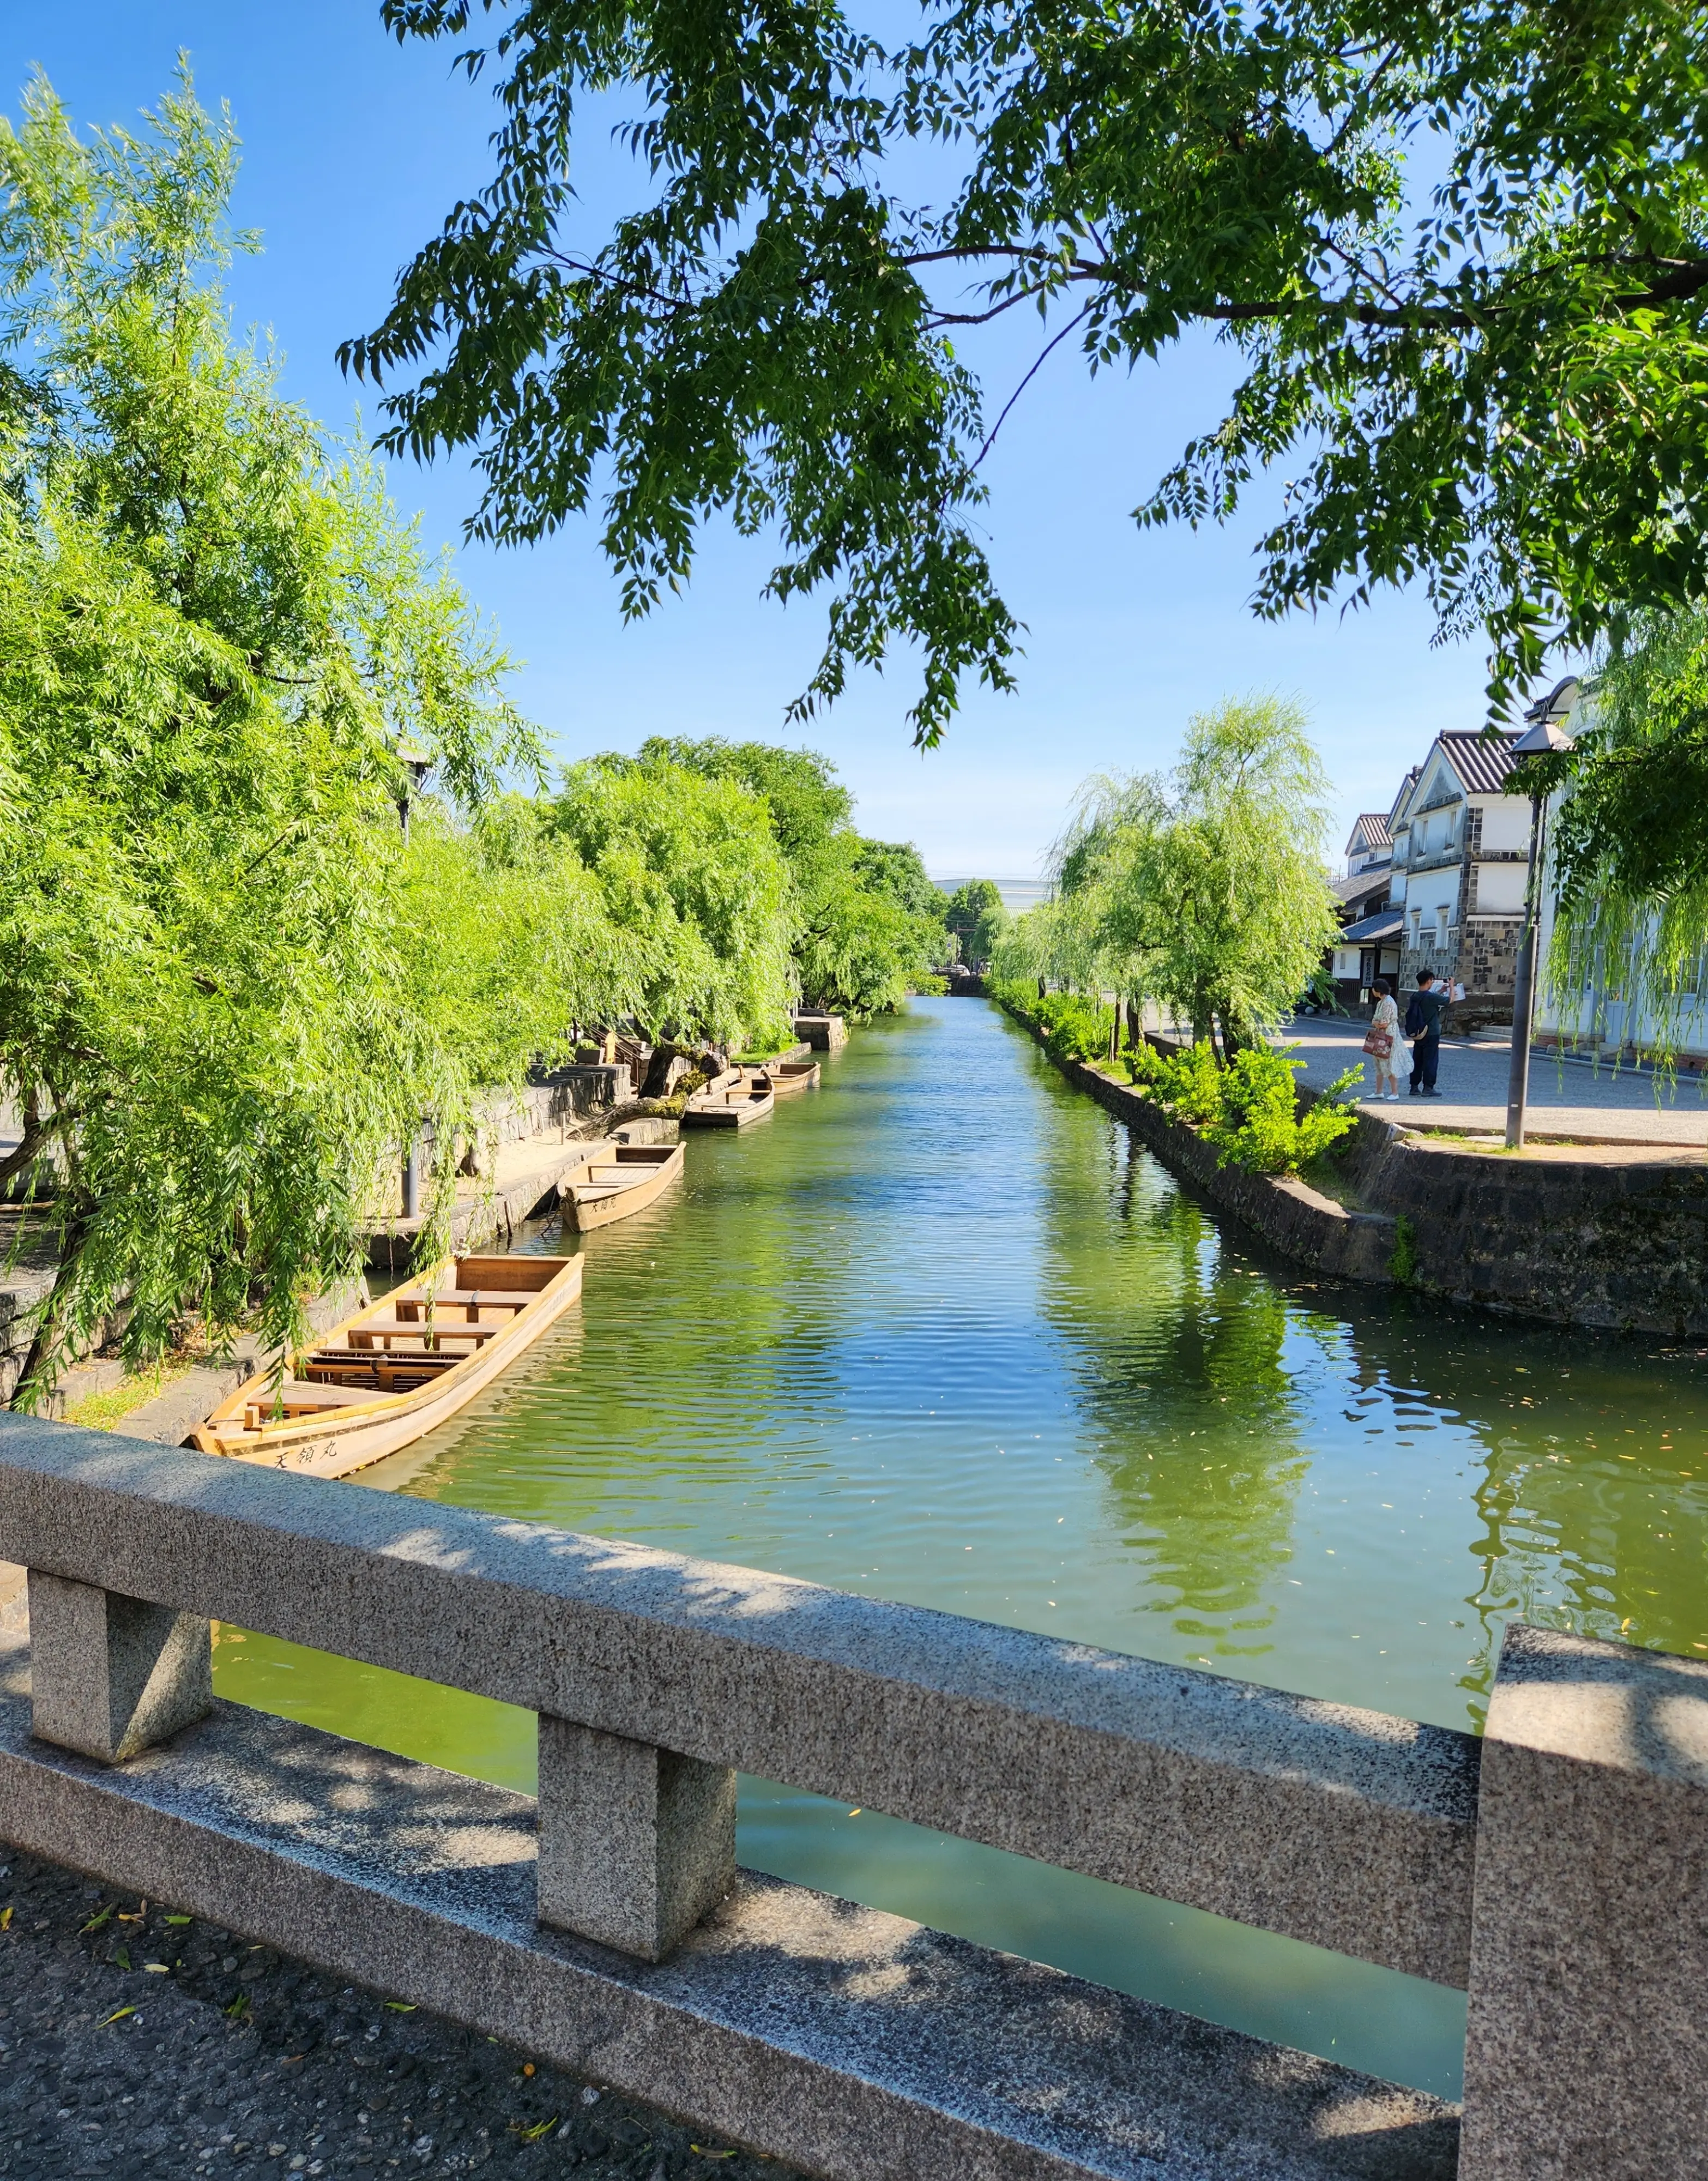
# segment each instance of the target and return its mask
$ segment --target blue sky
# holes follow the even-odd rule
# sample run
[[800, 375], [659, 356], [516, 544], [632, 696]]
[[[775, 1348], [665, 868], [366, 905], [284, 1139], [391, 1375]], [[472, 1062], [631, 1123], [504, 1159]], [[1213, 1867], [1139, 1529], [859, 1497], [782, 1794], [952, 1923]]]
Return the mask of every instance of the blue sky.
[[[1224, 352], [1199, 341], [1141, 373], [1089, 380], [1070, 342], [1044, 365], [989, 459], [988, 543], [1009, 605], [1028, 628], [1019, 694], [999, 699], [971, 691], [942, 751], [912, 751], [905, 718], [916, 687], [908, 660], [858, 681], [835, 710], [801, 732], [786, 728], [783, 709], [807, 678], [823, 637], [823, 610], [797, 603], [785, 612], [758, 596], [770, 560], [763, 545], [710, 533], [690, 593], [627, 627], [590, 523], [535, 549], [460, 551], [461, 577], [522, 662], [515, 693], [565, 759], [664, 733], [715, 732], [805, 743], [829, 754], [857, 794], [863, 831], [918, 842], [934, 874], [1033, 875], [1080, 781], [1094, 771], [1166, 765], [1189, 714], [1229, 694], [1275, 689], [1303, 701], [1336, 792], [1336, 855], [1353, 813], [1387, 803], [1400, 775], [1440, 729], [1481, 722], [1483, 661], [1477, 646], [1430, 649], [1430, 618], [1422, 599], [1387, 597], [1366, 614], [1260, 624], [1247, 609], [1261, 505], [1227, 533], [1139, 532], [1130, 515], [1189, 435], [1215, 421], [1232, 369]], [[9, 111], [31, 65], [41, 64], [80, 124], [129, 122], [168, 84], [178, 48], [187, 48], [204, 101], [228, 100], [245, 149], [235, 218], [264, 231], [265, 253], [235, 267], [231, 295], [239, 322], [268, 328], [284, 354], [286, 388], [332, 426], [348, 428], [356, 395], [334, 363], [335, 345], [383, 314], [395, 271], [459, 196], [488, 178], [488, 94], [451, 76], [446, 48], [396, 45], [380, 31], [377, 0], [10, 0], [0, 14], [0, 87]], [[455, 542], [474, 494], [466, 472], [398, 463], [391, 487], [436, 541]], [[1015, 313], [971, 353], [994, 415], [1032, 362], [1040, 336]], [[582, 173], [589, 235], [636, 186], [600, 122]]]

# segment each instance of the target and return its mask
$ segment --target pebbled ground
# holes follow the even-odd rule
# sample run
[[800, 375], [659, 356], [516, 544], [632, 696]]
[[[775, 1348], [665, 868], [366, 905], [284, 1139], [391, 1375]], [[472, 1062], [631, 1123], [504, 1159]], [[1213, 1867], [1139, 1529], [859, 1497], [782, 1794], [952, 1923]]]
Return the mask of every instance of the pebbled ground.
[[0, 2173], [8, 2181], [122, 2175], [125, 2181], [183, 2181], [195, 2176], [400, 2176], [576, 2177], [587, 2181], [796, 2181], [790, 2168], [686, 2130], [658, 2113], [531, 2061], [526, 2054], [326, 1978], [273, 1952], [40, 1861], [0, 1850]]

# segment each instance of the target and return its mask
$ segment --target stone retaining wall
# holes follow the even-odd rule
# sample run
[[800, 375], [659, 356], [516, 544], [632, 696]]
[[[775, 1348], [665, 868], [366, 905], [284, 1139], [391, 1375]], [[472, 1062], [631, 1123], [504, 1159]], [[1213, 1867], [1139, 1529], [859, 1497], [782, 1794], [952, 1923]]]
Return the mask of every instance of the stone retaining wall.
[[1417, 1285], [1457, 1301], [1555, 1322], [1691, 1339], [1708, 1334], [1708, 1164], [1699, 1153], [1626, 1158], [1610, 1150], [1594, 1157], [1510, 1157], [1422, 1139], [1366, 1116], [1336, 1165], [1358, 1197], [1409, 1223]]
[[[1332, 1277], [1382, 1284], [1390, 1283], [1399, 1229], [1393, 1216], [1350, 1208], [1296, 1178], [1259, 1175], [1219, 1164], [1216, 1152], [1190, 1128], [1173, 1119], [1143, 1092], [1113, 1081], [1085, 1062], [1069, 1060], [1055, 1063], [1066, 1076], [1128, 1125], [1170, 1170], [1192, 1181], [1220, 1210], [1231, 1214], [1281, 1252]], [[1035, 1026], [1016, 1016], [1041, 1045], [1044, 1039]]]
[[[1417, 1136], [1366, 1113], [1328, 1162], [1350, 1204], [1298, 1181], [1219, 1168], [1209, 1146], [1136, 1090], [1115, 1083], [1084, 1062], [1056, 1062], [1061, 1072], [1127, 1124], [1165, 1164], [1289, 1257], [1329, 1275], [1365, 1281], [1404, 1281], [1452, 1301], [1551, 1322], [1691, 1339], [1708, 1335], [1708, 1162], [1700, 1153], [1623, 1157], [1606, 1148], [1593, 1155], [1511, 1157]], [[1036, 1026], [1016, 1017], [1042, 1043]]]

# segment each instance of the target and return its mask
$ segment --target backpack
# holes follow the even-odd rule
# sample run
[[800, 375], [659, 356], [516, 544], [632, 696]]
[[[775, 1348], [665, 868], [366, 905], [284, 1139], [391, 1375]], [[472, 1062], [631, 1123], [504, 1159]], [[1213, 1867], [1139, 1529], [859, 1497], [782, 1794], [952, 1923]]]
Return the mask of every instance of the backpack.
[[1419, 994], [1413, 993], [1409, 1001], [1402, 1026], [1403, 1035], [1409, 1040], [1424, 1033], [1425, 1026]]

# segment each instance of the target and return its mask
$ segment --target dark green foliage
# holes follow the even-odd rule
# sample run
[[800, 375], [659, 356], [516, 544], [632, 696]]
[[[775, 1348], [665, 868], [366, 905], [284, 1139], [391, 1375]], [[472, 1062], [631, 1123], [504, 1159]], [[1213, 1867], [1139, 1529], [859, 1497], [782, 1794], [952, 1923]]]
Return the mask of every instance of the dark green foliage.
[[[1193, 327], [1218, 329], [1245, 364], [1231, 410], [1142, 500], [1141, 521], [1223, 521], [1272, 462], [1294, 461], [1287, 508], [1260, 544], [1255, 605], [1270, 616], [1421, 577], [1448, 630], [1486, 626], [1497, 695], [1534, 672], [1549, 639], [1590, 640], [1621, 611], [1700, 597], [1708, 583], [1708, 406], [1701, 400], [1708, 291], [1703, 115], [1708, 109], [1708, 13], [1678, 2], [1279, 0], [1248, 11], [1137, 0], [1116, 11], [1037, 0], [930, 0], [906, 41], [890, 47], [832, 5], [705, 11], [637, 0], [383, 0], [397, 36], [450, 39], [502, 101], [495, 176], [407, 266], [385, 323], [344, 351], [350, 368], [390, 384], [391, 444], [421, 454], [467, 448], [485, 478], [477, 535], [537, 538], [603, 499], [605, 544], [638, 614], [688, 577], [699, 525], [714, 512], [781, 540], [772, 594], [831, 593], [829, 643], [797, 710], [807, 712], [899, 639], [920, 646], [925, 685], [912, 716], [921, 741], [938, 739], [966, 672], [1007, 687], [1018, 635], [972, 528], [993, 423], [961, 349], [984, 320], [1035, 310], [1097, 370], [1157, 356]], [[614, 97], [635, 160], [637, 207], [604, 235], [587, 233], [574, 187], [577, 107]], [[922, 206], [917, 146], [959, 164]]]
[[961, 960], [975, 968], [989, 962], [1011, 921], [998, 887], [993, 881], [981, 879], [965, 881], [949, 898], [944, 914], [945, 924], [958, 941]]
[[948, 899], [930, 879], [919, 851], [912, 843], [889, 843], [862, 838], [854, 866], [862, 883], [874, 892], [885, 894], [909, 914], [934, 924], [944, 925]]

